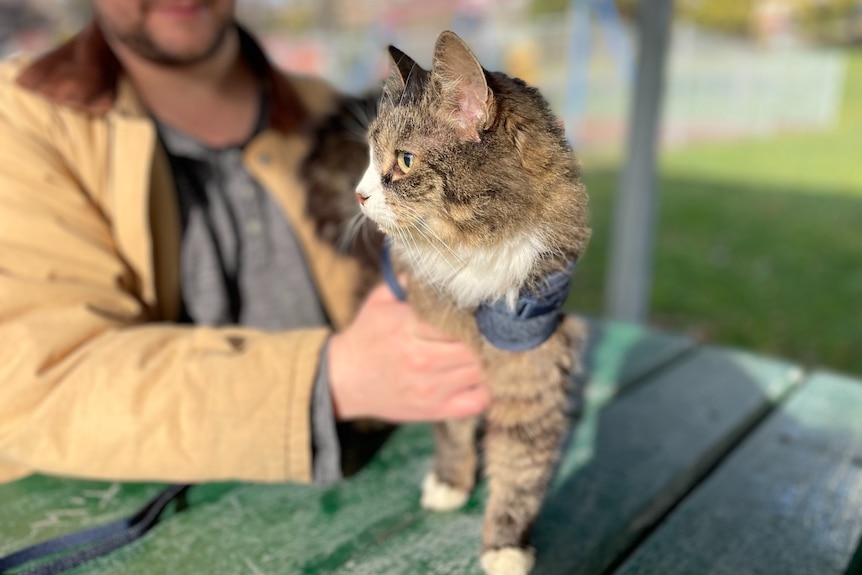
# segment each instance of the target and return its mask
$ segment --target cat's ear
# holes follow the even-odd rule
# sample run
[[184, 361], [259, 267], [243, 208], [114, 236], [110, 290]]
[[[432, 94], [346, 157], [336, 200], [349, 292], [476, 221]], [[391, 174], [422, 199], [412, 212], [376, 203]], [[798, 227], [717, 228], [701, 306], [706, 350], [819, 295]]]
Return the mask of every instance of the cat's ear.
[[456, 131], [465, 139], [480, 141], [479, 133], [490, 123], [493, 97], [488, 87], [483, 69], [478, 60], [463, 40], [451, 31], [445, 31], [437, 38], [432, 65], [432, 77], [437, 78], [443, 97], [443, 105], [448, 108]]
[[388, 52], [390, 57], [390, 72], [401, 80], [402, 83], [406, 83], [406, 81], [416, 64], [417, 63], [395, 46], [390, 45], [388, 48]]
[[390, 59], [390, 74], [386, 84], [403, 92], [411, 75], [418, 67], [414, 60], [395, 47], [390, 45], [388, 48]]

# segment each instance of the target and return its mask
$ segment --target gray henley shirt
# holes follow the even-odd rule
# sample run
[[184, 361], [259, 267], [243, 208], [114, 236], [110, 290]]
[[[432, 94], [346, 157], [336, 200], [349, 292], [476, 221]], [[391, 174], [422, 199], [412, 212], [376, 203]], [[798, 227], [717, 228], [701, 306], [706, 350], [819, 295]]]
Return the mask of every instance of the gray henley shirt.
[[[303, 254], [289, 223], [275, 199], [246, 170], [242, 161], [245, 143], [213, 150], [174, 128], [156, 120], [159, 135], [168, 155], [174, 178], [182, 226], [180, 263], [182, 322], [209, 326], [238, 325], [272, 331], [327, 325], [328, 320], [311, 279]], [[315, 482], [328, 483], [341, 479], [340, 450], [329, 389], [324, 347], [313, 393], [312, 408], [313, 473]], [[263, 101], [258, 127], [250, 140], [265, 127], [266, 105]]]

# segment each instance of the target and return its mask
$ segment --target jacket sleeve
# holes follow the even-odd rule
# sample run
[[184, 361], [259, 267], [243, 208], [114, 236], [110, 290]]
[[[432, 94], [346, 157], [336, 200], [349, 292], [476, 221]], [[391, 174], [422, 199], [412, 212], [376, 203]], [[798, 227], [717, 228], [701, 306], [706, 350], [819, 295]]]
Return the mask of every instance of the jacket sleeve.
[[237, 479], [255, 481], [310, 481], [312, 475], [310, 417], [312, 390], [327, 329], [309, 329], [271, 334], [244, 329], [201, 328], [146, 322], [144, 305], [134, 294], [134, 277], [113, 243], [110, 221], [87, 192], [74, 168], [52, 147], [50, 134], [28, 129], [8, 106], [0, 106], [0, 481], [36, 472], [115, 480], [199, 481]]

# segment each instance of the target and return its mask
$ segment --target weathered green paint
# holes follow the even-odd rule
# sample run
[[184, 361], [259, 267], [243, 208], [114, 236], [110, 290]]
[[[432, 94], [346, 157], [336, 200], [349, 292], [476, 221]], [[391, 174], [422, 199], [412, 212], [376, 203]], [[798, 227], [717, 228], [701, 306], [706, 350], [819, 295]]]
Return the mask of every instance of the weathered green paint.
[[[573, 403], [580, 407], [581, 419], [577, 427], [579, 442], [568, 450], [561, 466], [562, 470], [579, 466], [592, 457], [592, 446], [596, 444], [597, 422], [597, 411], [601, 409], [617, 395], [633, 388], [649, 375], [692, 352], [696, 347], [691, 340], [655, 330], [650, 331], [638, 325], [607, 321], [601, 322], [589, 320], [589, 335], [584, 355], [585, 385], [578, 390], [580, 394]], [[566, 475], [562, 472], [557, 474], [557, 480]]]
[[434, 451], [429, 427], [417, 425], [399, 429], [371, 463], [355, 477], [334, 486], [268, 485], [239, 484], [208, 501], [192, 501], [188, 510], [173, 516], [142, 540], [95, 561], [77, 571], [84, 574], [138, 575], [142, 573], [320, 573], [349, 559], [353, 554], [417, 519], [419, 515], [419, 485]]
[[101, 525], [128, 516], [164, 486], [153, 484], [126, 484], [64, 479], [40, 476], [33, 476], [0, 487], [0, 555], [5, 555], [25, 546], [75, 530]]
[[626, 388], [651, 372], [693, 350], [695, 346], [691, 340], [672, 334], [655, 330], [650, 330], [638, 325], [607, 321], [601, 322], [590, 319], [588, 326], [590, 335], [587, 342], [584, 364], [590, 380], [594, 384], [589, 393], [609, 393], [614, 394]]
[[[791, 387], [794, 368], [784, 363], [716, 350], [694, 351], [689, 341], [621, 324], [591, 322], [594, 329], [587, 349], [588, 380], [583, 421], [571, 441], [535, 533], [539, 557], [536, 573], [588, 573], [606, 565], [672, 504], [748, 424]], [[485, 493], [482, 485], [463, 511], [433, 516], [418, 508], [419, 484], [430, 463], [433, 446], [429, 426], [417, 425], [400, 428], [361, 473], [334, 486], [215, 484], [195, 487], [190, 493], [190, 508], [169, 518], [140, 541], [74, 571], [78, 574], [199, 573], [399, 573], [478, 573], [477, 554]], [[52, 536], [106, 522], [130, 513], [161, 488], [154, 484], [114, 484], [36, 477], [0, 487], [0, 553], [6, 553]]]
[[[141, 573], [157, 564], [174, 573], [200, 572], [202, 560], [214, 572], [323, 572], [348, 560], [357, 550], [385, 538], [422, 516], [418, 505], [419, 483], [430, 462], [432, 450], [431, 436], [426, 426], [410, 426], [397, 431], [377, 457], [357, 476], [332, 487], [286, 485], [274, 486], [223, 484], [199, 486], [190, 491], [191, 508], [165, 522], [143, 540], [78, 570], [82, 573]], [[0, 553], [4, 554], [51, 537], [79, 529], [102, 524], [130, 514], [164, 486], [156, 484], [118, 484], [35, 476], [0, 487]], [[639, 327], [592, 322], [586, 363], [592, 367], [590, 389], [599, 395], [591, 404], [605, 403], [617, 389], [690, 347], [691, 342], [668, 335], [651, 333]]]
[[[538, 552], [535, 575], [600, 573], [673, 504], [758, 417], [798, 382], [799, 369], [787, 363], [758, 358], [748, 354], [704, 349], [666, 367], [604, 407], [588, 409], [584, 426], [597, 429], [597, 435], [587, 437], [579, 431], [567, 450], [565, 460], [574, 459], [575, 465], [564, 463], [554, 489], [547, 501], [535, 529], [533, 540]], [[460, 512], [427, 516], [381, 544], [356, 557], [336, 572], [340, 575], [398, 575], [408, 573], [431, 573], [442, 575], [481, 574], [477, 561], [482, 521], [481, 491], [473, 505]]]
[[767, 419], [705, 482], [686, 499], [616, 573], [620, 575], [650, 574], [777, 575], [842, 575], [862, 537], [862, 382], [828, 373], [817, 373], [784, 405]]
[[597, 438], [592, 459], [576, 469], [563, 468], [563, 478], [557, 478], [559, 495], [549, 500], [537, 526], [534, 539], [540, 555], [536, 573], [557, 574], [597, 573], [612, 563], [679, 499], [751, 425], [799, 383], [800, 371], [793, 365], [744, 353], [715, 349], [701, 349], [657, 373], [607, 407], [599, 416]]

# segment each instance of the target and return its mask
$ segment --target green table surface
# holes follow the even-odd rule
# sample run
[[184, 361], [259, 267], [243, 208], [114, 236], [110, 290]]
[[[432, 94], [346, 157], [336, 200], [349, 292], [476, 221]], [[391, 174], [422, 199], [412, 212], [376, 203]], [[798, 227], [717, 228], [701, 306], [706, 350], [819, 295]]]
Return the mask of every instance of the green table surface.
[[[731, 349], [703, 346], [674, 335], [629, 325], [592, 320], [585, 360], [587, 368], [573, 404], [582, 417], [566, 439], [560, 464], [534, 530], [533, 544], [537, 551], [536, 574], [773, 574], [852, 575], [862, 573], [862, 381], [829, 372], [810, 372], [790, 362]], [[167, 511], [161, 522], [141, 540], [75, 569], [72, 574], [295, 574], [414, 575], [481, 574], [478, 558], [485, 490], [482, 482], [464, 509], [436, 515], [419, 507], [419, 483], [431, 464], [433, 445], [430, 425], [407, 425], [396, 430], [358, 473], [333, 486], [226, 483], [199, 485], [190, 489], [187, 507], [180, 512]], [[126, 517], [165, 486], [153, 483], [112, 483], [33, 476], [0, 486], [0, 556], [61, 534]]]

